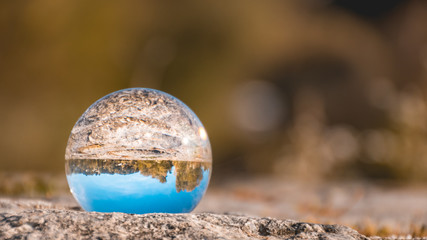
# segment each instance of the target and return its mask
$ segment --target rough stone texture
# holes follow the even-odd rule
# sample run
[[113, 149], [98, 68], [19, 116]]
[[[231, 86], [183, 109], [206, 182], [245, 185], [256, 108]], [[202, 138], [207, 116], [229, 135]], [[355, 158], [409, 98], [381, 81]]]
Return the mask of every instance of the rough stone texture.
[[192, 214], [152, 214], [138, 215], [118, 213], [106, 213], [84, 212], [76, 208], [40, 201], [0, 199], [0, 239], [127, 239], [332, 239], [369, 239], [354, 230], [344, 226], [315, 224], [286, 220], [281, 220], [270, 218], [258, 218], [239, 215], [206, 213]]
[[72, 130], [67, 145], [65, 159], [109, 159], [132, 160], [142, 160], [146, 159], [161, 160], [211, 162], [211, 147], [206, 131], [194, 112], [178, 99], [166, 93], [157, 90], [144, 88], [131, 88], [114, 92], [100, 99], [88, 108], [79, 119]]

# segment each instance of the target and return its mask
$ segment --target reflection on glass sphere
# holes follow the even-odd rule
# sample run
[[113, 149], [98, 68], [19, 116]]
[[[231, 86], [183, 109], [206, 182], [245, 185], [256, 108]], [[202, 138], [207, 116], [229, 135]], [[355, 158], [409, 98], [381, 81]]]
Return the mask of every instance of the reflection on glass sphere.
[[138, 213], [164, 212], [173, 213], [191, 212], [200, 201], [206, 190], [209, 182], [212, 166], [211, 148], [207, 134], [199, 119], [184, 103], [172, 96], [157, 90], [142, 88], [132, 88], [118, 91], [110, 94], [102, 98], [89, 107], [78, 120], [71, 132], [66, 149], [66, 170], [67, 178], [72, 194], [83, 208], [88, 211]]

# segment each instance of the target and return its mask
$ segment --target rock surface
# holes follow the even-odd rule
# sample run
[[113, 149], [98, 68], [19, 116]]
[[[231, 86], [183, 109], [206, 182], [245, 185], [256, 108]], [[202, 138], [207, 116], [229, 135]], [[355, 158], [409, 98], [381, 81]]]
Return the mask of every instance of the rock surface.
[[270, 218], [261, 218], [238, 215], [205, 213], [191, 214], [150, 214], [140, 215], [117, 213], [105, 213], [85, 212], [75, 208], [52, 203], [45, 201], [23, 200], [0, 199], [0, 239], [139, 239], [341, 239], [369, 239], [350, 228], [339, 225], [327, 225], [306, 223], [289, 220], [281, 220]]

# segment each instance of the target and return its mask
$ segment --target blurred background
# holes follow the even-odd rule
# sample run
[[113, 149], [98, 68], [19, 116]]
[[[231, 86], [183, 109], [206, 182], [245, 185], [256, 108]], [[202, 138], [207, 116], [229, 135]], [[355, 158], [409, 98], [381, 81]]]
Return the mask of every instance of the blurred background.
[[314, 182], [356, 180], [366, 182], [427, 183], [427, 2], [422, 0], [354, 1], [349, 0], [223, 1], [160, 1], [42, 1], [1, 1], [0, 6], [0, 161], [0, 192], [9, 196], [27, 191], [26, 186], [12, 183], [34, 178], [30, 191], [50, 192], [50, 185], [43, 183], [45, 176], [59, 176], [64, 179], [64, 152], [69, 133], [79, 117], [94, 101], [111, 92], [128, 87], [145, 87], [163, 90], [182, 100], [197, 114], [206, 127], [212, 144], [214, 161], [213, 184], [236, 177], [249, 178], [272, 176], [279, 179], [294, 179]]

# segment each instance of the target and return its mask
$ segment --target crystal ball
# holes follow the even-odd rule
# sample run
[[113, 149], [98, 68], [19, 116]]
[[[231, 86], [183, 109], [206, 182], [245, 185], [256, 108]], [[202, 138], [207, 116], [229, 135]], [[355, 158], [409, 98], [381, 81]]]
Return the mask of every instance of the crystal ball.
[[183, 213], [192, 211], [200, 201], [207, 189], [210, 178], [212, 166], [211, 146], [205, 129], [200, 121], [193, 111], [177, 98], [158, 90], [143, 88], [131, 88], [114, 92], [103, 97], [90, 106], [78, 120], [72, 130], [68, 140], [65, 157], [67, 179], [71, 193], [85, 211], [137, 213], [152, 213], [156, 212], [171, 213]]

